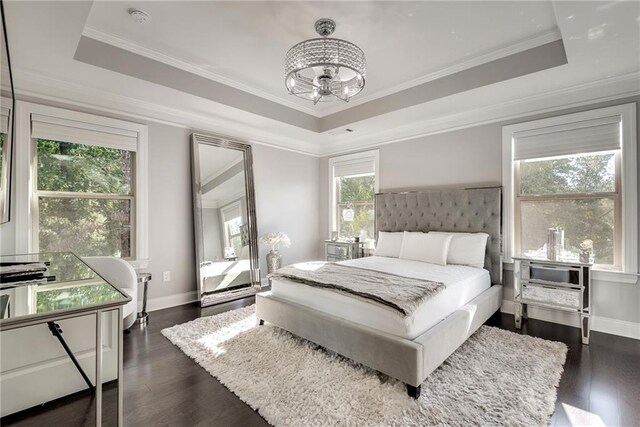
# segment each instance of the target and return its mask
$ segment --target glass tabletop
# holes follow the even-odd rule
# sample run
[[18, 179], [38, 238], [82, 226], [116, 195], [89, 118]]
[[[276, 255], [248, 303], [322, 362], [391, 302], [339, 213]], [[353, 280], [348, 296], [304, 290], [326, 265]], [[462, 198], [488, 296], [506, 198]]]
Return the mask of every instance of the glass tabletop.
[[72, 252], [0, 256], [0, 322], [1, 326], [20, 321], [27, 321], [33, 318], [52, 316], [68, 312], [87, 310], [102, 306], [107, 307], [121, 305], [129, 301], [129, 297], [104, 279]]

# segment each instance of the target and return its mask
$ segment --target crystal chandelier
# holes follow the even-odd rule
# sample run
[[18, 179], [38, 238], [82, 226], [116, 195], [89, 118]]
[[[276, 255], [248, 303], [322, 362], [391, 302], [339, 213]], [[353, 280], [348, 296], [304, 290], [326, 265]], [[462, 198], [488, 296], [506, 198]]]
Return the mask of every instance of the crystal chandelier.
[[315, 26], [316, 32], [323, 38], [317, 38], [304, 41], [295, 45], [287, 52], [285, 60], [285, 83], [288, 91], [292, 94], [302, 98], [317, 102], [331, 101], [337, 98], [347, 102], [362, 90], [365, 84], [366, 62], [364, 52], [357, 46], [347, 41], [327, 37], [334, 32], [336, 25], [333, 20], [324, 18], [316, 21]]

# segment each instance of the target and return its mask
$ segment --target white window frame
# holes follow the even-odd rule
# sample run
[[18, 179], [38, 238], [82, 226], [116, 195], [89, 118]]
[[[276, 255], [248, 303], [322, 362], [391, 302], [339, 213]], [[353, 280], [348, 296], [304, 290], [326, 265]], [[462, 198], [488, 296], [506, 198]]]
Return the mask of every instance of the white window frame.
[[588, 120], [592, 120], [606, 117], [617, 116], [621, 118], [621, 156], [620, 168], [622, 211], [621, 249], [622, 255], [622, 271], [596, 270], [594, 275], [596, 279], [628, 283], [636, 283], [638, 271], [638, 209], [636, 111], [635, 102], [611, 107], [602, 108], [506, 126], [502, 127], [502, 180], [504, 193], [503, 214], [503, 245], [504, 259], [505, 263], [511, 263], [515, 248], [515, 227], [517, 223], [515, 216], [516, 212], [515, 199], [516, 186], [515, 177], [515, 164], [513, 156], [514, 133]]
[[[328, 165], [328, 176], [329, 224], [328, 237], [330, 237], [332, 231], [337, 229], [337, 211], [336, 213], [337, 195], [334, 179], [334, 169], [341, 164], [349, 163], [360, 160], [373, 160], [374, 164], [374, 173], [375, 179], [374, 190], [375, 194], [379, 192], [379, 150], [370, 150], [367, 151], [355, 153], [329, 158]], [[372, 238], [375, 236], [369, 236]]]
[[141, 124], [85, 113], [27, 102], [17, 101], [16, 106], [16, 148], [15, 152], [16, 182], [16, 253], [31, 253], [35, 250], [33, 229], [32, 224], [37, 214], [36, 207], [34, 182], [36, 163], [35, 144], [32, 143], [31, 130], [31, 114], [39, 114], [66, 120], [78, 121], [88, 125], [103, 126], [130, 131], [137, 133], [137, 143], [135, 159], [135, 207], [134, 211], [135, 225], [135, 259], [128, 261], [136, 268], [147, 268], [149, 259], [148, 228], [148, 127]]

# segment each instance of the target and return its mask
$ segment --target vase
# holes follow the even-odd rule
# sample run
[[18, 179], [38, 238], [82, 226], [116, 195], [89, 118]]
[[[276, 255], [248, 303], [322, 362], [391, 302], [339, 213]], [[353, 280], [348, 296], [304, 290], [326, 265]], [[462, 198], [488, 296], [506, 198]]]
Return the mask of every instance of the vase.
[[267, 261], [267, 272], [270, 273], [282, 267], [282, 255], [276, 250], [272, 250], [266, 255]]

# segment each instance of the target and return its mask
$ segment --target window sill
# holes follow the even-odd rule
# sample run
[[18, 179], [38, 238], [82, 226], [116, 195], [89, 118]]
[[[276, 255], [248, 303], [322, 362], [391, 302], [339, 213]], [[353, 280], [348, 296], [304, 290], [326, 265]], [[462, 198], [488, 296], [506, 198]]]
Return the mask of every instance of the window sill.
[[149, 260], [147, 259], [137, 259], [133, 260], [128, 260], [128, 261], [132, 266], [135, 270], [145, 269], [148, 268], [148, 264]]
[[639, 275], [635, 273], [628, 273], [617, 271], [601, 270], [593, 269], [593, 280], [610, 282], [622, 284], [637, 284]]
[[[634, 273], [628, 273], [617, 271], [604, 270], [594, 269], [592, 279], [596, 281], [610, 282], [618, 284], [638, 284], [639, 282], [638, 277], [639, 279], [640, 274]], [[509, 263], [505, 262], [503, 265], [503, 270], [508, 271], [513, 271], [515, 265], [511, 262]]]

